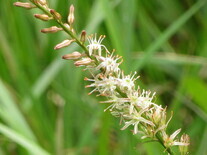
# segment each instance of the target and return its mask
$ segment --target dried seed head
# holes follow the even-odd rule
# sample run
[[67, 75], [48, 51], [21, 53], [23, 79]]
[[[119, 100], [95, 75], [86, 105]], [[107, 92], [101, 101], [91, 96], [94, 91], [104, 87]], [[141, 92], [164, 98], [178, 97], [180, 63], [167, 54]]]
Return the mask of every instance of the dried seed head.
[[50, 20], [51, 19], [53, 18], [48, 16], [49, 15], [43, 14], [34, 14], [34, 17], [41, 20], [46, 21]]
[[81, 37], [80, 40], [84, 45], [84, 43], [86, 39], [86, 31], [84, 29], [81, 33]]
[[31, 9], [37, 7], [35, 6], [30, 3], [16, 2], [14, 4], [13, 2], [14, 6], [21, 7], [28, 9]]
[[72, 25], [75, 19], [74, 14], [74, 7], [75, 6], [71, 5], [69, 10], [68, 21], [69, 24]]
[[86, 57], [88, 58], [84, 58], [81, 60], [76, 61], [74, 64], [76, 67], [85, 66], [91, 64], [93, 62], [90, 58]]
[[67, 54], [61, 57], [64, 59], [69, 60], [75, 60], [81, 58], [82, 54], [76, 51], [77, 52], [69, 53], [71, 54]]
[[53, 9], [51, 9], [50, 12], [53, 16], [55, 19], [60, 20], [61, 20], [62, 17], [61, 16], [58, 12]]
[[57, 26], [53, 26], [49, 28], [45, 28], [40, 31], [43, 33], [54, 33], [62, 30], [62, 28], [58, 28]]
[[65, 40], [62, 42], [56, 45], [54, 49], [56, 50], [59, 49], [69, 46], [71, 43], [75, 41], [74, 39], [70, 40], [66, 39], [68, 40]]

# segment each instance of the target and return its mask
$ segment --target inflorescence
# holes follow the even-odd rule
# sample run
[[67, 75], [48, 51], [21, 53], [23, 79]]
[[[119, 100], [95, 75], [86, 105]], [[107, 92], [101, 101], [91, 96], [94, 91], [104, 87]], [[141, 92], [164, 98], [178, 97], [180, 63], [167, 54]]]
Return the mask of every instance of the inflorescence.
[[74, 15], [74, 5], [70, 6], [67, 23], [64, 23], [60, 14], [53, 9], [50, 9], [46, 0], [30, 0], [31, 3], [16, 2], [14, 5], [28, 9], [37, 8], [41, 9], [45, 14], [34, 14], [35, 17], [44, 21], [55, 20], [58, 26], [54, 26], [42, 29], [41, 32], [46, 33], [54, 33], [60, 31], [64, 31], [71, 37], [56, 45], [53, 49], [57, 50], [68, 46], [75, 42], [83, 49], [82, 53], [76, 51], [72, 53], [64, 55], [62, 58], [68, 60], [74, 60], [74, 65], [78, 67], [83, 66], [87, 69], [93, 78], [84, 78], [91, 83], [85, 88], [92, 87], [93, 89], [89, 94], [97, 92], [97, 96], [106, 96], [106, 101], [100, 102], [110, 104], [105, 110], [109, 110], [113, 116], [118, 117], [122, 120], [123, 126], [120, 130], [124, 130], [130, 126], [133, 126], [133, 134], [142, 134], [142, 139], [147, 138], [157, 141], [163, 145], [169, 154], [173, 154], [171, 147], [175, 145], [179, 145], [180, 151], [183, 155], [188, 153], [189, 136], [184, 133], [178, 141], [177, 136], [181, 130], [180, 128], [170, 135], [167, 134], [166, 129], [172, 117], [167, 120], [166, 113], [166, 109], [161, 106], [154, 103], [154, 99], [155, 93], [141, 89], [140, 87], [136, 87], [135, 82], [139, 77], [136, 72], [126, 76], [119, 66], [123, 61], [121, 56], [115, 55], [114, 51], [110, 52], [102, 42], [105, 37], [103, 34], [97, 40], [97, 34], [86, 36], [86, 32], [83, 30], [79, 38], [75, 35], [75, 31], [73, 28], [75, 18]]

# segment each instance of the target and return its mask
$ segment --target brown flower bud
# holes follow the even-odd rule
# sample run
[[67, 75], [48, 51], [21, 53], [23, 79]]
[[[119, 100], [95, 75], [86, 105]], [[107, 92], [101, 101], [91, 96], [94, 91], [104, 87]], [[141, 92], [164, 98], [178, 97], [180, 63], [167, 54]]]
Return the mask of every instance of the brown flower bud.
[[62, 30], [62, 28], [58, 28], [57, 26], [53, 26], [49, 28], [45, 28], [40, 31], [43, 33], [54, 33]]
[[61, 16], [58, 12], [53, 9], [51, 9], [50, 12], [53, 16], [55, 19], [60, 20], [61, 20], [62, 17]]
[[74, 60], [79, 59], [82, 55], [82, 54], [76, 51], [77, 52], [69, 53], [71, 54], [67, 54], [61, 57], [64, 59], [69, 60]]
[[74, 39], [70, 40], [66, 39], [68, 40], [65, 40], [62, 42], [56, 45], [54, 49], [56, 50], [59, 49], [69, 46], [71, 43], [75, 41]]
[[14, 5], [14, 6], [26, 8], [27, 9], [31, 9], [37, 7], [35, 6], [30, 3], [16, 2], [12, 4]]
[[81, 60], [76, 61], [74, 64], [76, 67], [85, 66], [90, 64], [94, 61], [92, 60], [91, 59], [87, 57], [88, 58], [84, 58]]
[[74, 20], [75, 20], [74, 13], [74, 7], [75, 6], [71, 5], [69, 10], [68, 21], [68, 22], [70, 25], [73, 24]]
[[34, 17], [41, 20], [46, 21], [50, 20], [51, 19], [53, 18], [48, 16], [49, 15], [43, 14], [34, 14]]
[[81, 33], [81, 37], [80, 40], [83, 44], [85, 42], [86, 38], [86, 31], [84, 29]]

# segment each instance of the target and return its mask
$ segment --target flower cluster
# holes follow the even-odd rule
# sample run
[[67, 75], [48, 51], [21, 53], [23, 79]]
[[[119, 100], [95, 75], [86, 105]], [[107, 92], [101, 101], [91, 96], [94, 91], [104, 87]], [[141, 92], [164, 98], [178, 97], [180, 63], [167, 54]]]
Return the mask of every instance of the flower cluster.
[[[97, 34], [86, 37], [86, 33], [83, 29], [79, 40], [74, 31], [73, 26], [75, 18], [74, 15], [74, 6], [71, 4], [69, 11], [68, 19], [67, 23], [63, 23], [61, 15], [53, 9], [49, 8], [46, 0], [29, 0], [32, 2], [30, 3], [15, 2], [14, 5], [30, 9], [37, 7], [42, 10], [45, 14], [35, 14], [35, 17], [44, 21], [53, 20], [60, 26], [53, 26], [49, 28], [42, 29], [41, 32], [46, 33], [54, 33], [60, 31], [64, 31], [71, 37], [56, 45], [54, 49], [60, 49], [68, 46], [74, 42], [75, 42], [84, 50], [83, 54], [77, 51], [63, 56], [62, 58], [68, 60], [74, 60], [74, 65], [78, 67], [85, 66], [91, 75], [91, 78], [84, 78], [91, 83], [85, 87], [92, 87], [92, 91], [88, 95], [97, 92], [97, 96], [101, 95], [106, 97], [106, 101], [102, 101], [101, 103], [106, 103], [110, 105], [104, 110], [109, 110], [113, 116], [118, 117], [122, 120], [123, 126], [120, 130], [124, 130], [133, 125], [133, 134], [143, 134], [142, 138], [149, 138], [153, 140], [156, 140], [161, 143], [169, 154], [172, 154], [171, 147], [175, 145], [179, 145], [181, 154], [187, 154], [188, 150], [187, 148], [189, 144], [189, 136], [184, 134], [179, 142], [176, 138], [179, 133], [180, 133], [181, 129], [176, 130], [173, 134], [169, 135], [166, 132], [168, 124], [171, 118], [167, 121], [166, 113], [166, 109], [154, 103], [154, 99], [155, 93], [151, 93], [150, 91], [143, 90], [136, 86], [135, 82], [139, 77], [136, 72], [126, 76], [119, 66], [123, 62], [122, 57], [115, 55], [113, 50], [110, 54], [106, 46], [101, 43], [106, 36], [102, 35], [97, 39]], [[85, 45], [86, 40], [89, 42]]]
[[[189, 141], [181, 141], [175, 140], [176, 136], [180, 133], [181, 129], [176, 130], [171, 136], [166, 133], [166, 129], [171, 118], [167, 122], [166, 117], [166, 109], [164, 109], [160, 106], [154, 103], [154, 99], [155, 93], [151, 93], [150, 91], [141, 90], [140, 87], [136, 88], [135, 83], [139, 76], [136, 76], [136, 72], [133, 74], [128, 75], [124, 75], [124, 72], [118, 67], [123, 61], [117, 62], [122, 58], [118, 56], [115, 56], [113, 51], [111, 54], [106, 53], [104, 44], [102, 46], [100, 42], [98, 46], [94, 46], [92, 40], [96, 40], [96, 34], [94, 39], [90, 38], [89, 45], [87, 45], [88, 49], [90, 52], [90, 56], [94, 57], [97, 63], [92, 65], [93, 67], [90, 66], [90, 72], [93, 78], [92, 79], [86, 78], [84, 79], [92, 83], [85, 87], [92, 87], [94, 88], [89, 94], [96, 92], [100, 95], [108, 97], [106, 101], [102, 101], [102, 103], [107, 103], [111, 104], [104, 110], [110, 110], [113, 116], [120, 117], [122, 121], [123, 119], [124, 125], [121, 129], [122, 131], [130, 126], [133, 126], [133, 134], [139, 133], [143, 134], [142, 138], [150, 138], [154, 140], [160, 140], [158, 136], [161, 136], [163, 141], [166, 148], [167, 149], [175, 145], [185, 146], [189, 145]], [[98, 70], [102, 71], [97, 73], [97, 69]], [[103, 50], [101, 47], [104, 47]], [[96, 48], [99, 46], [100, 48]], [[106, 55], [105, 57], [102, 55]], [[86, 68], [88, 67], [86, 64]]]

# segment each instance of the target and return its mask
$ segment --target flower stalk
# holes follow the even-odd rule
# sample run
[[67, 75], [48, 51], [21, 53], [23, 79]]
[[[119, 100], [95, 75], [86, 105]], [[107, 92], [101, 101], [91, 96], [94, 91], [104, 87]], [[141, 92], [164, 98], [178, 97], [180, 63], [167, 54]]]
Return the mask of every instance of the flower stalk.
[[[143, 135], [142, 139], [147, 138], [155, 140], [161, 144], [169, 154], [173, 154], [171, 147], [179, 144], [181, 154], [184, 155], [188, 153], [189, 136], [184, 133], [179, 142], [176, 138], [179, 133], [180, 133], [181, 129], [176, 130], [173, 134], [169, 135], [166, 132], [168, 124], [171, 119], [167, 120], [166, 115], [166, 108], [162, 108], [161, 106], [154, 103], [154, 98], [155, 94], [148, 91], [142, 90], [138, 87], [136, 87], [135, 82], [139, 77], [136, 72], [134, 74], [126, 75], [124, 73], [119, 67], [123, 61], [122, 57], [114, 54], [114, 51], [110, 52], [102, 42], [105, 37], [104, 34], [97, 38], [97, 34], [88, 36], [87, 38], [85, 30], [83, 30], [79, 38], [74, 31], [73, 26], [75, 20], [74, 11], [75, 10], [73, 5], [70, 6], [69, 13], [67, 20], [68, 23], [64, 23], [60, 14], [56, 11], [48, 7], [47, 1], [43, 0], [29, 0], [33, 4], [27, 3], [27, 5], [35, 6], [44, 12], [46, 14], [40, 15], [36, 15], [36, 17], [45, 21], [50, 20], [54, 20], [59, 27], [55, 26], [48, 28], [42, 29], [42, 33], [54, 33], [60, 31], [66, 32], [70, 37], [55, 46], [55, 49], [60, 49], [69, 45], [73, 42], [77, 43], [82, 49], [84, 53], [76, 52], [64, 55], [62, 58], [68, 60], [75, 60], [74, 65], [78, 67], [83, 66], [90, 72], [92, 78], [84, 78], [91, 83], [85, 87], [88, 88], [93, 88], [89, 95], [98, 91], [98, 96], [106, 96], [107, 101], [102, 101], [102, 103], [110, 104], [105, 110], [109, 110], [114, 117], [119, 117], [123, 124], [122, 131], [133, 125], [133, 134], [141, 134]], [[85, 45], [86, 39], [88, 40], [88, 45]]]

